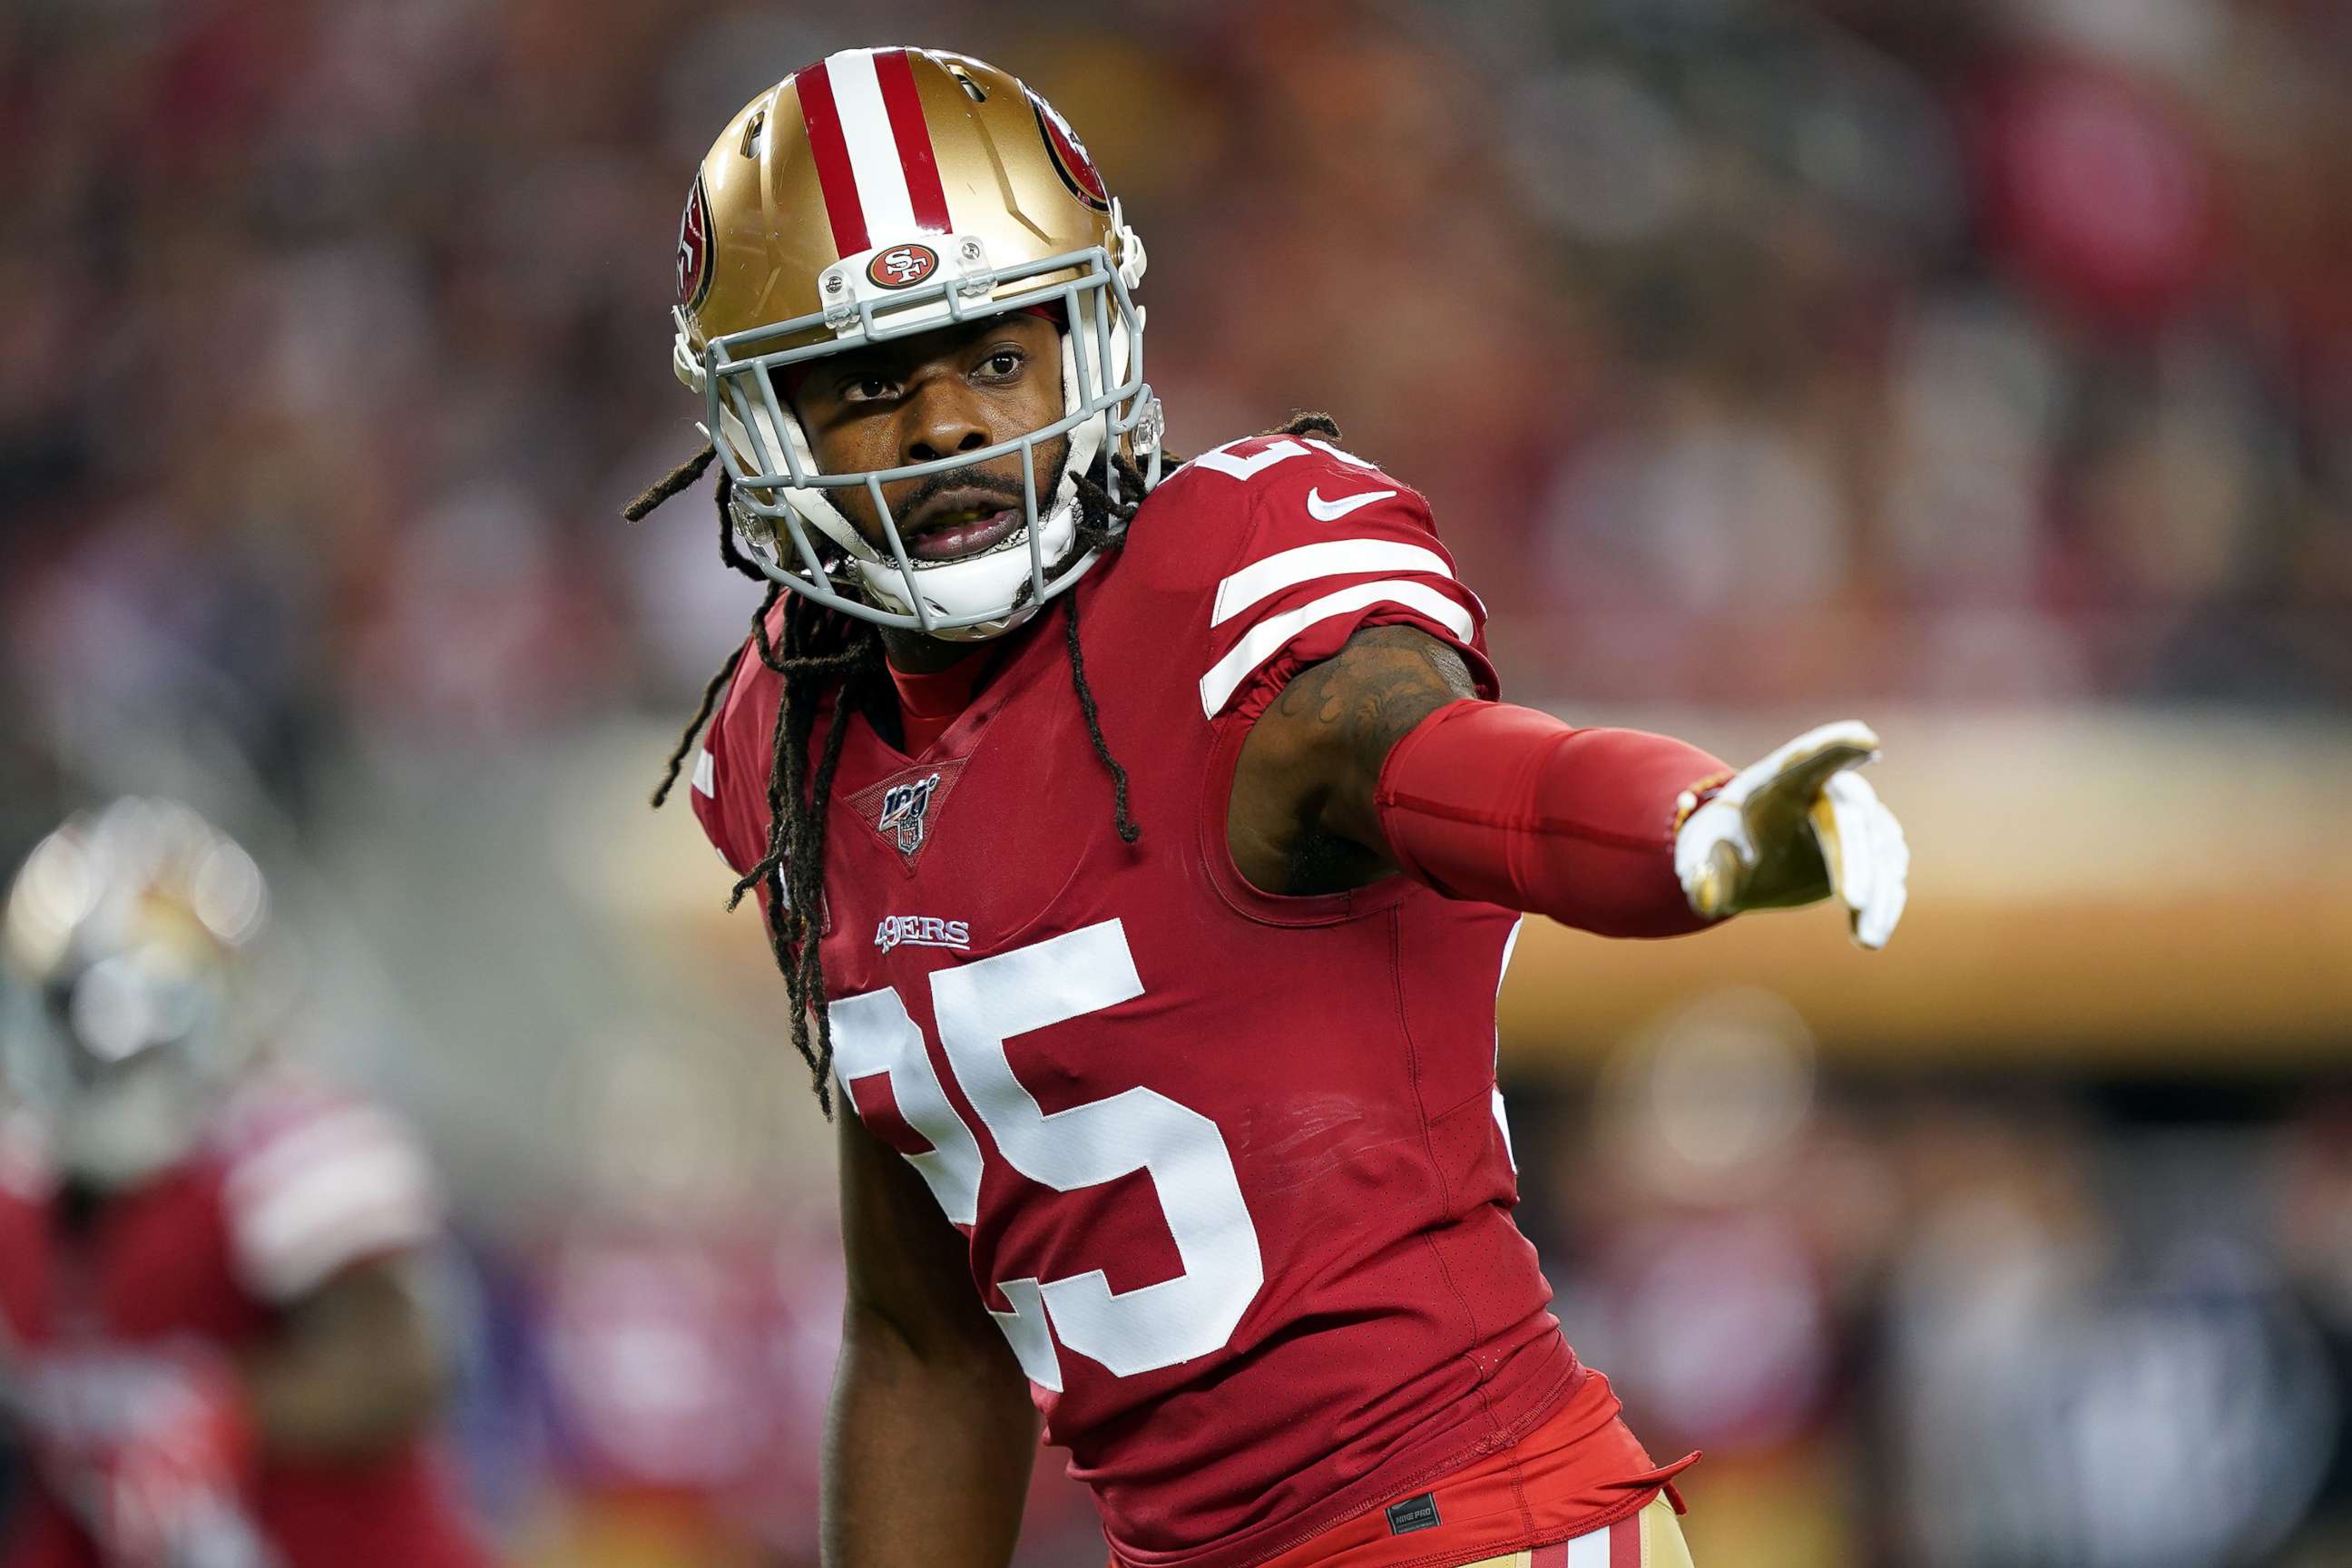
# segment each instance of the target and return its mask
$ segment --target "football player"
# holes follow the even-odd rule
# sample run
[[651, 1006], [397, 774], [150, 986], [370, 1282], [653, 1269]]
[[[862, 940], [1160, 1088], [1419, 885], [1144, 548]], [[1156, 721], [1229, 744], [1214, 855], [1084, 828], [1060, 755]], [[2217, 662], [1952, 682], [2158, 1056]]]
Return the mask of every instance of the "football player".
[[1854, 768], [1875, 753], [1859, 723], [1819, 729], [1738, 773], [1677, 740], [1571, 724], [1498, 700], [1477, 599], [1457, 578], [1423, 498], [1311, 417], [1175, 462], [1144, 374], [1143, 247], [1069, 124], [1013, 77], [969, 57], [891, 47], [838, 53], [762, 92], [721, 131], [693, 182], [677, 240], [675, 370], [699, 395], [709, 447], [631, 505], [633, 519], [697, 480], [715, 456], [720, 553], [769, 587], [745, 647], [720, 670], [670, 765], [744, 892], [758, 892], [788, 993], [787, 1026], [837, 1123], [849, 1300], [830, 1421], [823, 1546], [835, 1568], [1006, 1563], [1039, 1416], [1096, 1497], [1116, 1562], [1130, 1568], [1685, 1562], [1671, 1479], [1621, 1422], [1610, 1385], [1565, 1343], [1534, 1253], [1512, 1224], [1516, 1173], [1495, 1073], [1494, 998], [1523, 910], [1612, 935], [1668, 937], [1751, 910], [1842, 899], [1864, 946], [1885, 942], [1904, 900], [1902, 836]]
[[0, 1543], [0, 1568], [469, 1567], [487, 1563], [457, 1514], [425, 1447], [441, 1363], [411, 1277], [414, 1256], [436, 1236], [435, 1205], [421, 1153], [383, 1113], [259, 1058], [246, 1003], [247, 957], [267, 918], [267, 889], [253, 859], [185, 806], [132, 798], [68, 821], [37, 847], [14, 880], [0, 923], [0, 1048], [11, 1109], [0, 1131], [0, 1426], [26, 1457], [33, 1483]]

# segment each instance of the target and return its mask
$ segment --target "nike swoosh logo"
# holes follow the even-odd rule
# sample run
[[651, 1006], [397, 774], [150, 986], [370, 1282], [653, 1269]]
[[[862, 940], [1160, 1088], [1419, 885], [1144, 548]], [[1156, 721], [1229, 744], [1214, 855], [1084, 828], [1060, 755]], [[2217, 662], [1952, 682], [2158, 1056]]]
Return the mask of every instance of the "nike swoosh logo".
[[1393, 489], [1385, 489], [1355, 495], [1327, 501], [1320, 498], [1318, 489], [1311, 488], [1307, 501], [1307, 509], [1312, 517], [1324, 522], [1335, 521], [1364, 506], [1395, 496], [1398, 492]]

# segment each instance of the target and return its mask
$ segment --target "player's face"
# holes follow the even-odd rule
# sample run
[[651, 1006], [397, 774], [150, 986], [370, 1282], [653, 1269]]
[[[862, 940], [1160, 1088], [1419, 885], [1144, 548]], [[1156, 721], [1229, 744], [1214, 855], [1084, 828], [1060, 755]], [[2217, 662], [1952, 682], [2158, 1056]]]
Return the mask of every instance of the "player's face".
[[[948, 328], [821, 361], [793, 394], [793, 404], [822, 470], [830, 473], [875, 470], [932, 461], [1010, 440], [1054, 423], [1065, 413], [1058, 329], [1042, 318], [1020, 313]], [[1026, 521], [1019, 454], [886, 486], [884, 493], [907, 552], [916, 560], [945, 561], [978, 553], [1013, 535]], [[854, 527], [887, 558], [889, 547], [868, 494], [862, 489], [836, 489], [830, 496]], [[1049, 505], [1069, 447], [1065, 436], [1034, 449], [1034, 481], [1040, 500]]]

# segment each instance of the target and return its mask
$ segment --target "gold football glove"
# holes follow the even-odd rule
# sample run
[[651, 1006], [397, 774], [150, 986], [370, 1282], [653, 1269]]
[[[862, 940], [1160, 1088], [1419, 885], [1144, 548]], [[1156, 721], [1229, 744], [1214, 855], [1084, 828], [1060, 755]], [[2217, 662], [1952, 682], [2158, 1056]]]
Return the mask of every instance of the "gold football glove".
[[1703, 782], [1681, 796], [1675, 851], [1676, 871], [1694, 910], [1714, 919], [1752, 910], [1795, 907], [1834, 896], [1847, 907], [1853, 940], [1866, 949], [1883, 948], [1905, 909], [1909, 853], [1901, 826], [1867, 782], [1853, 771], [1879, 756], [1877, 737], [1866, 725], [1851, 721], [1819, 727], [1778, 748], [1764, 759], [1727, 778]]

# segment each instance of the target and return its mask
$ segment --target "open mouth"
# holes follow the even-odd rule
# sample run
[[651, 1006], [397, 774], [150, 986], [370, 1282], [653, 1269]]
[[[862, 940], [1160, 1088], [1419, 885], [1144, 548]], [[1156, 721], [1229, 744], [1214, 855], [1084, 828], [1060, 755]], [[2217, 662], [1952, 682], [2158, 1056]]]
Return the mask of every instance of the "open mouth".
[[1009, 539], [1025, 521], [1024, 509], [1017, 503], [1008, 506], [994, 493], [968, 489], [944, 493], [919, 508], [898, 530], [908, 556], [917, 561], [951, 561], [980, 553]]

